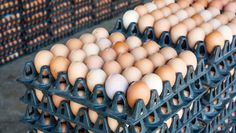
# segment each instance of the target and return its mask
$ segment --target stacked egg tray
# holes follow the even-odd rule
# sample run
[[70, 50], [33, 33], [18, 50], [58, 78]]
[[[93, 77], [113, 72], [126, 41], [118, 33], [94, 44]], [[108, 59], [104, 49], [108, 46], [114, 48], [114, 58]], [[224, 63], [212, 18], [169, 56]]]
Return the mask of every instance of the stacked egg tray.
[[19, 1], [15, 0], [1, 0], [0, 3], [0, 16], [6, 16], [4, 15], [9, 14], [19, 12], [20, 8], [19, 7]]
[[50, 44], [49, 40], [49, 36], [48, 32], [49, 26], [47, 18], [48, 18], [48, 13], [49, 13], [47, 8], [48, 6], [48, 0], [22, 0], [21, 2], [22, 8], [23, 20], [22, 25], [24, 29], [23, 32], [24, 36], [23, 36], [25, 43], [26, 46], [25, 51], [26, 53], [30, 53], [42, 47]]
[[23, 55], [24, 44], [21, 38], [22, 27], [21, 24], [21, 18], [20, 13], [11, 13], [13, 14], [8, 14], [4, 16], [0, 17], [0, 48], [0, 64], [3, 64], [10, 61], [15, 59], [22, 55]]
[[124, 12], [127, 7], [128, 9], [129, 3], [129, 1], [117, 0], [113, 0], [112, 5], [112, 15], [114, 15], [114, 16], [120, 13], [120, 12]]
[[106, 20], [112, 17], [111, 12], [112, 11], [111, 8], [112, 0], [93, 0], [94, 4], [93, 2], [94, 6], [93, 4], [94, 8], [93, 11], [94, 19], [94, 23], [98, 23], [104, 20]]

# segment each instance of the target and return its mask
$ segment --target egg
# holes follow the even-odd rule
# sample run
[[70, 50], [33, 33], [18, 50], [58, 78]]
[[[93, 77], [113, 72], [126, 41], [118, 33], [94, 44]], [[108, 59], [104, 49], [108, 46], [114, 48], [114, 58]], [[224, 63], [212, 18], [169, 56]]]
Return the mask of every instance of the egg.
[[94, 55], [98, 55], [98, 54], [100, 50], [99, 48], [96, 44], [92, 43], [88, 43], [84, 45], [82, 49], [86, 54], [88, 56]]
[[141, 47], [138, 47], [134, 49], [131, 51], [131, 53], [134, 57], [135, 61], [136, 61], [146, 58], [148, 54], [145, 48]]
[[145, 75], [142, 79], [142, 81], [144, 81], [150, 89], [154, 89], [157, 90], [158, 94], [160, 95], [162, 93], [163, 87], [162, 80], [158, 75], [154, 73], [152, 73]]
[[236, 8], [235, 10], [236, 4], [235, 0], [234, 2], [231, 2], [227, 4], [224, 8], [224, 11], [229, 11], [234, 13], [235, 15], [236, 11]]
[[94, 43], [96, 40], [96, 38], [93, 34], [89, 33], [85, 33], [81, 35], [80, 38], [80, 39], [83, 43], [84, 44]]
[[219, 0], [214, 0], [210, 2], [208, 6], [210, 7], [214, 7], [220, 10], [222, 9], [223, 5], [221, 1]]
[[115, 60], [117, 56], [117, 55], [114, 49], [110, 48], [106, 48], [106, 49], [100, 52], [99, 54], [105, 62]]
[[138, 60], [137, 63], [136, 61], [134, 66], [138, 68], [142, 73], [144, 75], [150, 73], [154, 70], [154, 66], [150, 60], [145, 58], [145, 59]]
[[182, 22], [187, 28], [188, 31], [192, 30], [195, 26], [196, 28], [196, 23], [195, 22], [192, 18], [188, 18], [183, 21]]
[[181, 21], [187, 18], [188, 18], [188, 13], [184, 10], [180, 10], [178, 11], [174, 14], [178, 17], [179, 21]]
[[56, 56], [58, 57], [53, 58], [50, 63], [50, 70], [52, 74], [55, 79], [57, 78], [59, 72], [67, 72], [67, 70], [70, 64], [70, 62], [67, 58], [60, 56]]
[[201, 28], [197, 28], [199, 27], [195, 28], [192, 30], [188, 32], [187, 36], [190, 48], [194, 48], [195, 44], [199, 41], [204, 41], [205, 35], [205, 33], [203, 29]]
[[191, 17], [195, 22], [197, 26], [198, 25], [199, 25], [204, 22], [204, 21], [203, 17], [199, 14], [196, 14]]
[[85, 107], [85, 106], [75, 102], [71, 101], [70, 100], [70, 105], [71, 111], [74, 116], [77, 116], [80, 108]]
[[148, 59], [151, 60], [151, 61], [153, 64], [155, 68], [159, 67], [165, 64], [166, 62], [165, 58], [162, 54], [158, 53], [156, 53], [154, 54], [149, 56]]
[[68, 76], [69, 82], [73, 85], [74, 85], [78, 77], [79, 78], [85, 78], [87, 73], [88, 73], [88, 67], [82, 62], [72, 62], [69, 67], [68, 70]]
[[195, 8], [194, 8], [190, 6], [190, 7], [185, 8], [184, 10], [187, 12], [188, 16], [189, 17], [190, 17], [196, 13], [196, 12]]
[[110, 117], [107, 117], [108, 124], [110, 128], [114, 133], [119, 125], [118, 121], [117, 120]]
[[235, 35], [236, 35], [236, 23], [231, 23], [227, 24], [231, 29], [232, 30], [232, 34]]
[[94, 111], [90, 109], [88, 109], [88, 115], [91, 122], [94, 123], [97, 121], [98, 117], [98, 116], [97, 112]]
[[167, 6], [171, 9], [172, 13], [174, 13], [181, 9], [181, 7], [176, 3], [172, 3]]
[[141, 16], [138, 21], [139, 32], [140, 31], [141, 33], [145, 33], [144, 32], [147, 27], [152, 27], [154, 23], [155, 20], [153, 16], [149, 14], [144, 14], [146, 15]]
[[142, 74], [140, 70], [137, 68], [132, 66], [130, 67], [125, 68], [123, 72], [122, 71], [122, 75], [126, 78], [129, 83], [133, 83], [132, 82], [140, 80], [142, 76]]
[[154, 18], [156, 20], [158, 20], [164, 17], [163, 13], [159, 10], [155, 10], [150, 13]]
[[145, 4], [144, 5], [149, 13], [157, 9], [157, 7], [154, 3], [150, 2], [149, 2]]
[[165, 4], [168, 5], [172, 3], [175, 3], [175, 0], [165, 0]]
[[171, 47], [165, 47], [163, 48], [158, 52], [163, 55], [166, 61], [167, 61], [173, 58], [177, 57], [177, 53], [175, 49]]
[[184, 61], [187, 66], [191, 65], [192, 67], [193, 65], [194, 70], [196, 70], [197, 64], [197, 59], [194, 53], [188, 50], [184, 50], [186, 51], [182, 51], [179, 55], [178, 57]]
[[214, 30], [218, 28], [221, 24], [221, 22], [219, 20], [215, 19], [211, 19], [209, 22], [210, 26], [211, 24]]
[[126, 53], [119, 55], [117, 59], [117, 62], [121, 65], [122, 69], [124, 69], [133, 65], [135, 61], [135, 60], [134, 56], [130, 53]]
[[60, 105], [62, 101], [67, 100], [64, 98], [56, 95], [52, 95], [52, 99], [55, 106], [56, 107], [58, 108]]
[[216, 46], [220, 46], [222, 49], [224, 45], [224, 38], [222, 34], [218, 31], [214, 31], [212, 32], [205, 37], [205, 42], [206, 48], [209, 54], [210, 53], [214, 50], [214, 49]]
[[68, 50], [72, 50], [70, 51], [74, 50], [82, 48], [83, 44], [81, 40], [76, 38], [71, 38], [73, 39], [69, 39], [66, 44], [66, 46], [70, 49]]
[[56, 44], [52, 46], [50, 50], [53, 54], [55, 56], [60, 56], [67, 57], [70, 51], [69, 50], [64, 44]]
[[127, 10], [123, 16], [123, 23], [125, 28], [127, 29], [129, 25], [133, 22], [133, 23], [137, 23], [139, 18], [139, 16], [138, 12], [137, 12], [134, 10], [129, 10], [128, 12]]
[[121, 65], [117, 62], [115, 61], [107, 61], [109, 62], [105, 62], [103, 66], [103, 70], [105, 71], [107, 75], [109, 75], [117, 73], [121, 73], [122, 69]]
[[127, 44], [129, 48], [129, 50], [131, 50], [142, 45], [142, 43], [141, 39], [136, 36], [131, 36], [127, 38], [126, 41]]
[[49, 66], [52, 59], [53, 59], [53, 55], [50, 51], [46, 50], [41, 50], [41, 51], [37, 53], [34, 59], [34, 63], [36, 71], [39, 73], [40, 73], [40, 70], [42, 66]]
[[109, 40], [113, 43], [111, 44], [116, 44], [117, 42], [121, 42], [125, 41], [126, 38], [125, 37], [122, 33], [118, 32], [114, 32], [109, 36]]
[[168, 7], [164, 7], [159, 10], [162, 12], [162, 13], [164, 17], [165, 17], [169, 16], [172, 12], [172, 10]]
[[112, 46], [112, 44], [110, 40], [106, 38], [102, 38], [100, 39], [95, 43], [99, 46], [100, 50], [103, 50]]
[[112, 48], [115, 50], [118, 55], [121, 54], [128, 52], [129, 48], [128, 44], [124, 42], [116, 42], [118, 43], [114, 44]]
[[160, 38], [161, 34], [165, 31], [169, 31], [171, 27], [171, 26], [170, 22], [166, 19], [161, 19], [157, 21], [156, 21], [154, 25], [154, 31], [157, 38]]
[[83, 50], [79, 49], [75, 49], [77, 50], [72, 50], [69, 55], [68, 58], [71, 62], [80, 61], [78, 62], [83, 62], [86, 56], [86, 54]]
[[182, 59], [178, 58], [173, 58], [175, 59], [170, 59], [172, 60], [168, 61], [167, 65], [169, 65], [174, 69], [177, 74], [178, 72], [182, 74], [183, 78], [186, 76], [187, 72], [187, 65], [186, 64]]
[[171, 32], [170, 30], [172, 40], [175, 44], [179, 38], [179, 37], [184, 36], [188, 35], [187, 34], [187, 26], [183, 25], [185, 24], [180, 23], [171, 28]]
[[163, 8], [166, 4], [164, 0], [154, 0], [153, 2], [155, 3], [158, 9]]
[[197, 3], [193, 3], [192, 6], [193, 7], [195, 7], [193, 8], [197, 11], [195, 12], [200, 12], [200, 11], [204, 10], [204, 6], [202, 4], [195, 2]]
[[87, 57], [86, 57], [84, 61], [84, 62], [87, 66], [89, 69], [94, 69], [101, 68], [103, 66], [104, 62], [102, 58], [100, 56], [96, 55], [92, 55]]
[[234, 19], [235, 18], [235, 14], [232, 12], [227, 11], [223, 12], [223, 15], [227, 16], [228, 20], [230, 21]]
[[190, 3], [185, 0], [178, 0], [177, 3], [182, 9], [183, 9], [189, 6]]
[[220, 14], [220, 10], [216, 8], [212, 7], [210, 7], [207, 9], [210, 13], [211, 11], [212, 16], [214, 17]]
[[210, 20], [210, 18], [211, 20], [213, 16], [212, 16], [211, 12], [207, 10], [204, 10], [200, 12], [200, 14], [203, 18], [203, 19], [205, 22]]
[[172, 87], [174, 86], [176, 79], [176, 75], [175, 71], [171, 66], [167, 65], [165, 65], [158, 67], [155, 71], [155, 72], [162, 80], [163, 81], [169, 81]]
[[148, 13], [148, 12], [147, 8], [143, 5], [139, 5], [137, 6], [136, 6], [134, 10], [140, 15], [138, 16], [142, 16], [147, 13]]
[[222, 14], [218, 15], [214, 18], [220, 21], [222, 25], [223, 24], [227, 24], [229, 20], [228, 17]]
[[171, 15], [167, 17], [167, 19], [169, 22], [171, 26], [173, 26], [179, 23], [179, 18], [175, 15]]
[[105, 85], [106, 94], [107, 94], [110, 99], [114, 99], [113, 98], [116, 92], [120, 91], [121, 92], [126, 93], [126, 91], [128, 87], [128, 82], [127, 80], [123, 75], [119, 74], [111, 74], [107, 79]]
[[224, 39], [229, 41], [231, 43], [233, 38], [233, 34], [231, 28], [227, 25], [223, 25], [221, 26], [216, 30], [218, 31], [223, 35]]
[[134, 82], [133, 85], [132, 83], [128, 89], [127, 94], [127, 101], [130, 107], [133, 108], [138, 99], [144, 100], [143, 101], [146, 106], [149, 102], [151, 93], [150, 95], [150, 89], [147, 84], [143, 81], [136, 81], [138, 82]]
[[108, 38], [109, 37], [109, 33], [106, 29], [102, 27], [97, 27], [99, 28], [94, 29], [92, 33], [96, 38], [96, 40], [98, 40], [102, 38]]
[[106, 78], [107, 76], [105, 72], [101, 69], [93, 69], [89, 71], [86, 77], [86, 82], [88, 87], [91, 93], [92, 92], [93, 92], [94, 89], [96, 85], [101, 84], [99, 85], [104, 85], [105, 83]]
[[203, 23], [198, 27], [201, 28], [203, 31], [204, 29], [205, 35], [206, 35], [213, 31], [213, 26], [211, 24], [207, 23]]
[[159, 51], [160, 47], [161, 46], [154, 41], [150, 40], [146, 41], [143, 45], [143, 48], [145, 48], [149, 56], [150, 55], [151, 55]]

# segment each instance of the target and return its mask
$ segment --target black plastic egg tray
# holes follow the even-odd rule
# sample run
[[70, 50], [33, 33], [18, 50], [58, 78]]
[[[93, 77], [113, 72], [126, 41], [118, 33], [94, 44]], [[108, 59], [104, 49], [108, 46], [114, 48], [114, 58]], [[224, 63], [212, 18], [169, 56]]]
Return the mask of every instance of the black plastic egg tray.
[[[7, 15], [5, 14], [10, 14], [14, 13], [19, 12], [20, 9], [19, 5], [19, 1], [17, 0], [1, 0], [0, 5], [0, 17]], [[6, 6], [7, 2], [9, 6]]]
[[118, 15], [121, 11], [122, 13], [126, 11], [126, 9], [129, 9], [129, 1], [117, 0], [113, 0], [111, 7], [112, 11], [112, 15], [114, 16]]

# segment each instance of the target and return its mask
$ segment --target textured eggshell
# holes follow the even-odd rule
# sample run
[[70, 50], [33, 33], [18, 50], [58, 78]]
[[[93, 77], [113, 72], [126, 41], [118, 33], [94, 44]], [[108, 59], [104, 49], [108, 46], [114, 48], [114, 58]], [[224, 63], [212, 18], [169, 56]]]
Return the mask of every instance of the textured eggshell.
[[134, 56], [130, 53], [126, 53], [119, 55], [117, 59], [117, 62], [121, 65], [122, 69], [124, 69], [133, 65], [135, 61], [135, 60]]
[[134, 67], [130, 66], [132, 67], [127, 67], [122, 73], [122, 75], [126, 78], [129, 83], [140, 80], [142, 76], [142, 74], [140, 70], [138, 68]]
[[71, 51], [74, 50], [82, 48], [83, 44], [81, 40], [76, 38], [71, 38], [73, 39], [69, 39], [66, 44], [66, 45]]
[[117, 55], [114, 49], [110, 48], [106, 48], [106, 49], [100, 52], [99, 54], [105, 62], [109, 61], [114, 60], [116, 59]]
[[147, 84], [150, 89], [154, 89], [157, 90], [158, 94], [160, 95], [162, 92], [163, 88], [162, 79], [157, 75], [153, 73], [149, 74], [148, 74], [143, 77], [142, 80], [143, 81]]
[[119, 73], [121, 73], [122, 69], [121, 65], [117, 62], [115, 61], [108, 61], [110, 62], [105, 62], [104, 66], [103, 64], [103, 69], [106, 73], [108, 75]]
[[152, 15], [148, 14], [144, 14], [146, 15], [141, 16], [138, 21], [138, 27], [140, 32], [143, 33], [144, 33], [145, 29], [148, 27], [152, 27], [154, 23], [155, 19]]
[[52, 46], [50, 50], [53, 54], [55, 56], [60, 56], [67, 57], [70, 51], [69, 50], [64, 44], [56, 44]]
[[135, 8], [134, 10], [140, 15], [138, 16], [142, 16], [147, 13], [148, 13], [148, 10], [147, 9], [144, 5], [140, 5], [136, 7]]
[[179, 18], [175, 15], [171, 15], [167, 17], [167, 19], [169, 22], [171, 26], [173, 26], [179, 23]]
[[178, 11], [178, 9], [179, 11], [181, 7], [176, 3], [172, 3], [167, 6], [171, 9], [172, 13], [174, 13]]
[[161, 19], [157, 21], [156, 21], [154, 25], [154, 31], [157, 38], [159, 38], [161, 36], [162, 32], [167, 31], [169, 31], [171, 27], [171, 26], [170, 22], [166, 19]]
[[182, 74], [183, 78], [186, 76], [187, 70], [187, 65], [186, 64], [182, 59], [178, 58], [173, 58], [175, 59], [170, 59], [172, 60], [168, 61], [167, 65], [169, 65], [174, 69], [176, 73], [180, 72]]
[[41, 51], [37, 53], [34, 59], [34, 64], [37, 72], [40, 73], [40, 70], [42, 66], [49, 66], [52, 59], [53, 59], [53, 55], [50, 51], [46, 50], [41, 50]]
[[71, 62], [73, 62], [78, 61], [83, 62], [86, 56], [86, 54], [83, 50], [79, 49], [75, 49], [77, 50], [72, 50], [69, 55], [68, 58]]
[[88, 109], [88, 115], [91, 122], [94, 123], [96, 122], [98, 118], [98, 114], [94, 111], [90, 109]]
[[187, 66], [192, 65], [194, 69], [195, 70], [196, 70], [197, 64], [197, 59], [194, 53], [188, 50], [184, 50], [186, 51], [182, 51], [179, 55], [178, 57], [182, 59], [185, 63]]
[[165, 17], [169, 16], [172, 12], [172, 10], [168, 7], [164, 7], [159, 10], [162, 12], [162, 13], [164, 17]]
[[137, 61], [147, 57], [148, 54], [146, 49], [142, 47], [138, 47], [134, 49], [131, 51], [131, 53], [134, 57], [135, 61]]
[[174, 43], [176, 43], [179, 38], [179, 37], [184, 36], [188, 35], [187, 34], [187, 26], [183, 25], [185, 24], [180, 23], [171, 28], [170, 35], [171, 33], [171, 37]]
[[109, 39], [105, 38], [100, 38], [102, 39], [99, 39], [96, 43], [99, 47], [101, 51], [112, 46], [112, 43]]
[[84, 63], [80, 62], [72, 62], [69, 67], [68, 70], [68, 78], [71, 84], [74, 85], [78, 77], [79, 78], [85, 78], [88, 71], [88, 69], [86, 65]]
[[70, 101], [70, 105], [71, 111], [74, 116], [77, 116], [78, 114], [79, 109], [86, 106], [83, 105], [72, 101]]
[[207, 9], [210, 13], [211, 11], [212, 17], [214, 17], [220, 14], [220, 10], [216, 8], [212, 7], [207, 8]]
[[80, 40], [84, 43], [82, 44], [94, 43], [96, 40], [96, 38], [93, 34], [89, 33], [85, 33], [81, 35], [80, 38]]
[[155, 3], [158, 9], [163, 8], [166, 4], [164, 0], [154, 0], [153, 2]]
[[137, 12], [134, 10], [129, 10], [128, 12], [127, 10], [123, 16], [123, 23], [125, 28], [127, 29], [128, 27], [132, 22], [137, 23], [139, 18], [139, 16], [138, 12]]
[[83, 50], [84, 50], [87, 56], [95, 55], [99, 55], [98, 54], [100, 50], [98, 46], [96, 44], [92, 43], [88, 43], [84, 45], [82, 49]]
[[233, 36], [233, 35], [232, 31], [230, 27], [226, 25], [224, 25], [220, 26], [217, 30], [218, 31], [223, 35], [224, 39], [229, 41], [231, 44]]
[[177, 57], [177, 53], [176, 50], [171, 47], [165, 47], [163, 48], [158, 52], [163, 55], [166, 61], [167, 61], [173, 58]]
[[117, 122], [118, 121], [110, 117], [107, 117], [108, 124], [110, 128], [114, 133], [119, 125], [119, 123]]
[[129, 48], [128, 44], [124, 42], [116, 42], [118, 43], [114, 44], [112, 48], [115, 50], [118, 55], [121, 54], [128, 52]]
[[183, 21], [181, 22], [185, 25], [186, 25], [188, 31], [192, 30], [195, 26], [196, 28], [196, 24], [194, 20], [190, 18], [188, 18]]
[[161, 81], [169, 81], [172, 87], [173, 86], [174, 86], [176, 79], [176, 75], [175, 71], [171, 66], [167, 65], [164, 65], [162, 66], [157, 69], [156, 69], [155, 73], [163, 80]]
[[188, 18], [188, 13], [184, 10], [180, 10], [178, 11], [174, 14], [178, 17], [179, 21], [181, 21], [187, 18]]
[[109, 36], [109, 40], [113, 43], [111, 44], [116, 44], [114, 43], [125, 41], [126, 38], [125, 37], [122, 33], [118, 32], [114, 32]]
[[212, 16], [211, 12], [207, 10], [204, 10], [200, 12], [200, 14], [203, 18], [203, 19], [205, 22], [210, 20], [210, 18], [211, 20], [213, 16]]
[[57, 78], [59, 72], [67, 72], [67, 70], [70, 64], [70, 62], [67, 58], [60, 56], [56, 56], [58, 57], [55, 57], [51, 60], [50, 65], [50, 70], [52, 74], [55, 79]]
[[165, 58], [162, 54], [158, 53], [154, 53], [156, 54], [150, 55], [148, 59], [151, 60], [155, 68], [159, 67], [165, 64], [166, 62]]
[[163, 13], [159, 10], [155, 10], [150, 13], [155, 19], [156, 20], [158, 20], [164, 17]]
[[199, 24], [203, 23], [204, 19], [203, 18], [200, 14], [196, 14], [191, 17], [194, 21], [195, 21], [196, 25], [201, 25]]
[[135, 64], [134, 66], [138, 68], [142, 73], [143, 75], [148, 74], [152, 72], [153, 72], [154, 68], [154, 66], [152, 62], [148, 59], [145, 58], [145, 59], [138, 60]]
[[97, 27], [99, 28], [94, 29], [92, 33], [96, 38], [98, 40], [102, 38], [108, 38], [109, 37], [109, 33], [106, 29], [102, 27]]
[[131, 85], [128, 89], [127, 94], [127, 99], [128, 103], [131, 108], [134, 107], [134, 106], [138, 99], [139, 99], [143, 100], [145, 105], [147, 105], [149, 102], [151, 93], [150, 95], [150, 89], [147, 84], [143, 81], [138, 81], [132, 84]]
[[193, 48], [196, 44], [198, 41], [204, 41], [205, 35], [205, 33], [203, 29], [201, 28], [194, 28], [194, 29], [188, 32], [187, 36], [190, 48]]
[[143, 44], [143, 46], [146, 50], [149, 56], [150, 55], [151, 55], [159, 51], [160, 47], [161, 46], [154, 41], [150, 40], [149, 40]]
[[136, 36], [131, 36], [127, 38], [126, 41], [127, 45], [129, 46], [129, 50], [131, 50], [142, 45], [142, 43], [141, 39]]
[[224, 41], [225, 41], [223, 36], [220, 32], [216, 31], [213, 32], [209, 34], [205, 37], [205, 42], [206, 48], [209, 54], [210, 53], [214, 50], [214, 49], [216, 46], [220, 46], [222, 49], [224, 45]]
[[157, 7], [154, 3], [150, 2], [147, 3], [143, 5], [147, 8], [147, 10], [149, 13], [157, 9]]
[[188, 7], [184, 9], [187, 13], [188, 15], [188, 17], [190, 17], [196, 13], [196, 12], [195, 8], [192, 7]]
[[105, 84], [105, 88], [107, 96], [111, 99], [113, 99], [114, 96], [116, 92], [120, 91], [121, 92], [126, 93], [126, 91], [128, 87], [128, 82], [127, 80], [123, 75], [119, 74], [111, 74], [107, 79]]
[[222, 23], [220, 24], [227, 24], [229, 20], [227, 16], [222, 14], [219, 15], [214, 18], [218, 20]]
[[93, 92], [94, 89], [96, 85], [101, 84], [99, 85], [104, 85], [107, 75], [106, 74], [103, 70], [99, 69], [93, 69], [89, 71], [86, 77], [86, 79], [87, 85], [91, 93], [92, 92]]
[[203, 31], [204, 29], [205, 35], [206, 35], [213, 31], [213, 26], [209, 23], [203, 23], [198, 27], [201, 28]]
[[213, 29], [217, 29], [221, 24], [221, 22], [220, 21], [216, 19], [213, 19], [209, 21], [209, 25], [210, 23], [213, 27]]
[[97, 55], [93, 55], [86, 57], [84, 61], [84, 62], [87, 66], [89, 69], [94, 69], [101, 68], [104, 63], [103, 59], [99, 56]]

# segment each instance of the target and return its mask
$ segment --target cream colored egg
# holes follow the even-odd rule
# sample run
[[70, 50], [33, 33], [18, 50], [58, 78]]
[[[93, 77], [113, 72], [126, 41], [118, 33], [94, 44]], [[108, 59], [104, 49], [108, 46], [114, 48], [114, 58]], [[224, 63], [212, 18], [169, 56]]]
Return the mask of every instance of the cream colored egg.
[[109, 37], [109, 33], [106, 29], [102, 27], [97, 27], [99, 28], [94, 29], [92, 33], [96, 38], [98, 40], [102, 38], [108, 38]]
[[75, 49], [77, 50], [72, 50], [69, 55], [68, 57], [71, 62], [80, 61], [78, 62], [83, 62], [86, 56], [86, 54], [83, 50], [79, 49]]
[[133, 50], [133, 49], [142, 45], [142, 43], [141, 39], [136, 36], [131, 36], [126, 39], [126, 43], [128, 44], [129, 48], [129, 50]]
[[92, 93], [96, 85], [101, 84], [99, 85], [104, 85], [107, 75], [106, 74], [102, 69], [93, 69], [89, 71], [86, 77], [87, 86]]
[[180, 10], [178, 11], [174, 14], [178, 17], [179, 21], [181, 21], [187, 18], [188, 18], [188, 13], [184, 10]]
[[175, 15], [171, 15], [167, 17], [167, 19], [169, 22], [171, 26], [173, 26], [179, 23], [179, 18]]
[[140, 80], [142, 76], [142, 74], [140, 70], [138, 68], [131, 66], [132, 67], [127, 67], [122, 73], [122, 74], [128, 81], [130, 83]]
[[81, 35], [80, 38], [80, 40], [84, 43], [82, 44], [94, 43], [96, 40], [96, 38], [93, 34], [89, 33], [85, 33]]
[[112, 46], [112, 43], [109, 39], [105, 38], [100, 38], [102, 39], [99, 39], [96, 43], [99, 47], [101, 51]]
[[166, 64], [169, 65], [174, 69], [177, 74], [178, 72], [182, 74], [183, 77], [185, 77], [187, 72], [187, 65], [186, 64], [182, 59], [178, 58], [173, 58], [175, 59], [172, 59]]
[[80, 62], [72, 62], [69, 67], [68, 70], [68, 78], [71, 84], [74, 85], [78, 77], [79, 78], [85, 78], [87, 73], [88, 73], [88, 68], [84, 63]]
[[232, 31], [230, 27], [226, 25], [224, 25], [220, 26], [217, 30], [218, 31], [223, 35], [224, 39], [229, 41], [231, 44], [233, 36], [233, 35]]
[[162, 92], [163, 88], [162, 79], [157, 75], [153, 73], [151, 73], [146, 75], [142, 78], [142, 82], [143, 81], [147, 84], [150, 89], [153, 89], [157, 90], [159, 96]]
[[98, 54], [100, 50], [98, 46], [96, 44], [92, 43], [88, 43], [84, 45], [82, 49], [83, 50], [84, 50], [87, 56], [95, 55], [99, 55]]
[[50, 50], [53, 54], [55, 56], [60, 56], [67, 57], [68, 56], [70, 51], [69, 50], [64, 44], [56, 44], [52, 46]]
[[125, 28], [127, 29], [128, 27], [132, 22], [137, 23], [139, 18], [139, 16], [138, 12], [137, 12], [134, 10], [129, 10], [128, 12], [127, 10], [123, 16], [123, 23]]
[[198, 41], [204, 41], [205, 35], [205, 33], [203, 29], [201, 28], [194, 28], [193, 30], [189, 31], [187, 36], [190, 48], [193, 48], [196, 44]]

